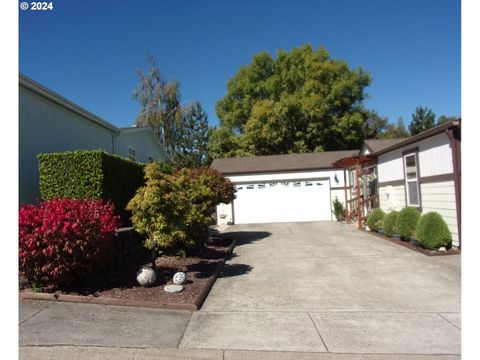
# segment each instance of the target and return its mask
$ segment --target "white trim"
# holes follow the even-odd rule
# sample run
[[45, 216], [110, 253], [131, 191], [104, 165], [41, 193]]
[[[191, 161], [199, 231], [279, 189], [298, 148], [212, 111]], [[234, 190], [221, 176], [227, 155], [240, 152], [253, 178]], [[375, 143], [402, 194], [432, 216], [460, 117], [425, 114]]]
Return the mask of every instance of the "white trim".
[[[405, 154], [403, 156], [404, 178], [405, 182], [406, 202], [407, 206], [418, 207], [420, 207], [420, 192], [419, 179], [418, 168], [419, 170], [418, 157], [417, 152], [413, 151]], [[415, 160], [415, 178], [413, 179], [409, 179], [407, 175], [407, 173], [406, 158], [412, 156], [413, 156]], [[417, 195], [417, 203], [415, 204], [410, 202], [410, 195], [409, 188], [408, 184], [414, 182], [416, 183]]]

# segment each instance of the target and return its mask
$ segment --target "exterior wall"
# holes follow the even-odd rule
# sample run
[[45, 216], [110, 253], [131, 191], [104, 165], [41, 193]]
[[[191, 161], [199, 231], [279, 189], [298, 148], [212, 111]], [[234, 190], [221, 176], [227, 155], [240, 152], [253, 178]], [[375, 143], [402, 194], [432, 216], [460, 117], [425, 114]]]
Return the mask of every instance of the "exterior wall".
[[[419, 177], [421, 205], [423, 213], [434, 211], [439, 212], [447, 223], [452, 234], [454, 245], [458, 245], [457, 211], [456, 206], [454, 181], [445, 178], [436, 180], [427, 179], [428, 177], [453, 174], [453, 159], [449, 140], [446, 134], [439, 134], [402, 148], [378, 156], [378, 174], [380, 201], [380, 206], [384, 211], [399, 210], [406, 206], [406, 198], [404, 181], [403, 152], [416, 147], [418, 148]], [[396, 183], [381, 185], [387, 182], [394, 182]]]
[[[333, 208], [332, 203], [336, 195], [343, 204], [345, 202], [344, 181], [343, 170], [320, 170], [318, 171], [290, 172], [267, 173], [259, 174], [235, 175], [226, 175], [234, 184], [245, 183], [253, 183], [267, 181], [294, 180], [318, 178], [326, 178], [330, 179], [331, 192], [330, 201], [331, 202], [330, 207]], [[223, 225], [233, 221], [233, 211], [232, 204], [220, 204], [217, 208], [217, 224]], [[334, 180], [336, 174], [338, 182]], [[348, 177], [347, 179], [347, 187], [348, 185]]]
[[79, 149], [102, 149], [112, 153], [112, 137], [114, 132], [87, 119], [78, 114], [63, 107], [30, 90], [20, 86], [19, 92], [19, 203], [30, 203], [40, 197], [38, 165], [36, 155], [42, 153], [68, 151]]
[[379, 196], [380, 208], [386, 212], [389, 212], [393, 210], [399, 211], [406, 206], [405, 197], [405, 185], [400, 185], [394, 186], [388, 185], [390, 186], [379, 186]]
[[447, 223], [452, 234], [454, 245], [458, 245], [458, 232], [457, 217], [454, 180], [448, 181], [430, 183], [425, 183], [421, 184], [422, 206], [424, 214], [426, 212], [435, 211], [439, 213]]
[[148, 156], [152, 156], [155, 161], [161, 161], [166, 159], [165, 151], [163, 150], [158, 142], [154, 137], [150, 130], [136, 130], [130, 131], [122, 131], [120, 135], [116, 138], [115, 149], [115, 153], [124, 157], [129, 157], [129, 146], [135, 148], [136, 156], [136, 161], [146, 163], [149, 161]]

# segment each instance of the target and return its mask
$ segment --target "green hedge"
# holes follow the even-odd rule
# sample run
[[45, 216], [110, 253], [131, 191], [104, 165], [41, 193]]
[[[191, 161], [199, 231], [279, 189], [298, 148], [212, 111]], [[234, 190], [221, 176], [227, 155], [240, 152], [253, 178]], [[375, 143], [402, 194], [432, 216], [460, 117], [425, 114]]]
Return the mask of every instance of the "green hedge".
[[100, 150], [78, 150], [72, 152], [38, 154], [40, 181], [40, 189], [41, 195], [44, 200], [55, 198], [72, 198], [81, 199], [90, 198], [95, 199], [102, 198], [106, 201], [111, 200], [124, 221], [129, 219], [130, 213], [125, 210], [126, 205], [135, 194], [136, 190], [144, 184], [143, 173], [144, 165], [119, 156], [110, 154]]

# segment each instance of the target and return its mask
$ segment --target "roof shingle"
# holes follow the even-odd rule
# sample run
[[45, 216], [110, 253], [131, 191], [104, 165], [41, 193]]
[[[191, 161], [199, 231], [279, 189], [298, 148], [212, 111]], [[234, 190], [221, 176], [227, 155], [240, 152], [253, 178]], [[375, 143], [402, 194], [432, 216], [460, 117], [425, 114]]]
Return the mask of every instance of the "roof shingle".
[[332, 168], [332, 164], [341, 158], [358, 155], [359, 150], [347, 150], [345, 151], [335, 151], [315, 153], [277, 155], [234, 158], [225, 158], [213, 160], [211, 167], [224, 174], [240, 174], [251, 173], [274, 172], [293, 171], [310, 170]]

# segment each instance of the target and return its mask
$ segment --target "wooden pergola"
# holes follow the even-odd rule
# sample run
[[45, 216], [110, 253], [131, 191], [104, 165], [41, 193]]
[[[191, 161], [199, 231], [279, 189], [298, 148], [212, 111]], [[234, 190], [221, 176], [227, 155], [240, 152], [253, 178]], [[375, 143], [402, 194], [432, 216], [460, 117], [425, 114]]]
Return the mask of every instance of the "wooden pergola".
[[[361, 170], [362, 164], [374, 163], [376, 160], [376, 158], [372, 156], [367, 155], [365, 156], [353, 156], [341, 159], [335, 162], [333, 165], [334, 168], [339, 168], [343, 169], [344, 173], [344, 187], [345, 195], [346, 217], [347, 223], [349, 219], [349, 215], [352, 211], [349, 212], [348, 205], [349, 203], [348, 198], [347, 185], [346, 187], [347, 180], [347, 176], [346, 174], [348, 169], [355, 167], [356, 182], [357, 204], [357, 209], [358, 227], [361, 228], [362, 226], [362, 221], [364, 217], [363, 210], [363, 205], [360, 182], [361, 178]], [[354, 199], [349, 200], [353, 201]]]

